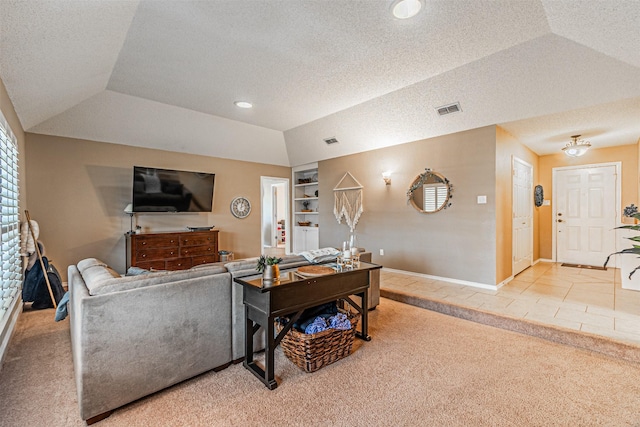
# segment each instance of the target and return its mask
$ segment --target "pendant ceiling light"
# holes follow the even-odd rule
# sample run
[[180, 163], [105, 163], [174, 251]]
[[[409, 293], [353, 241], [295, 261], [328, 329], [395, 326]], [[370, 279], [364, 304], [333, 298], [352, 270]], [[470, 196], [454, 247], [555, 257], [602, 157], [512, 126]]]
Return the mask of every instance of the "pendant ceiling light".
[[573, 157], [577, 157], [581, 156], [587, 152], [591, 145], [588, 141], [577, 139], [582, 135], [575, 135], [571, 137], [572, 141], [570, 142], [562, 149], [567, 156]]

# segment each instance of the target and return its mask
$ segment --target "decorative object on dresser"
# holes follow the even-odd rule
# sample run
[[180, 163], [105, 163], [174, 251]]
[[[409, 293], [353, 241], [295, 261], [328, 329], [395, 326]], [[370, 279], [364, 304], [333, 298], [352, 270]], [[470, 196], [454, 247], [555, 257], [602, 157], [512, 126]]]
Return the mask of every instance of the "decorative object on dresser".
[[218, 229], [209, 231], [195, 231], [160, 233], [126, 234], [127, 269], [132, 266], [148, 269], [163, 270], [178, 270], [187, 269], [197, 265], [219, 262], [218, 247]]

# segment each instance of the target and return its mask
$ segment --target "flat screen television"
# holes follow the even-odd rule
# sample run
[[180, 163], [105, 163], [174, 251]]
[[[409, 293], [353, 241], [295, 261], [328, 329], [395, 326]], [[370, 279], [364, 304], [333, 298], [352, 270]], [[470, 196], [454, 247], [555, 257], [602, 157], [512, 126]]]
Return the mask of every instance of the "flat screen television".
[[132, 208], [134, 212], [212, 212], [215, 174], [207, 173], [134, 166], [133, 175]]

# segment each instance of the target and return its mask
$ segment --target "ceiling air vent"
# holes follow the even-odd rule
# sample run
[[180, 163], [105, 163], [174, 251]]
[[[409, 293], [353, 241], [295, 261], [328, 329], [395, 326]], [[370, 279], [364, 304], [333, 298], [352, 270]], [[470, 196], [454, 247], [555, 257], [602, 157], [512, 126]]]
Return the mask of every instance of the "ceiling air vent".
[[439, 107], [436, 108], [438, 114], [442, 116], [448, 114], [457, 112], [462, 111], [459, 102]]
[[332, 137], [324, 139], [325, 143], [329, 145], [332, 144], [338, 143], [339, 142], [335, 137]]

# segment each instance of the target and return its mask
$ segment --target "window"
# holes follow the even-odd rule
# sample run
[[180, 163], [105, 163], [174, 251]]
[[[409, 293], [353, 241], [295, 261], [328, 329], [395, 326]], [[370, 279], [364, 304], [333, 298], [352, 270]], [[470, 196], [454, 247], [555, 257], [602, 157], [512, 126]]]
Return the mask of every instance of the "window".
[[0, 291], [0, 325], [5, 324], [7, 312], [18, 295], [22, 279], [22, 273], [20, 251], [19, 217], [18, 194], [18, 158], [17, 141], [4, 117], [0, 111], [0, 222], [1, 228], [0, 243], [2, 247], [0, 269], [1, 282]]

